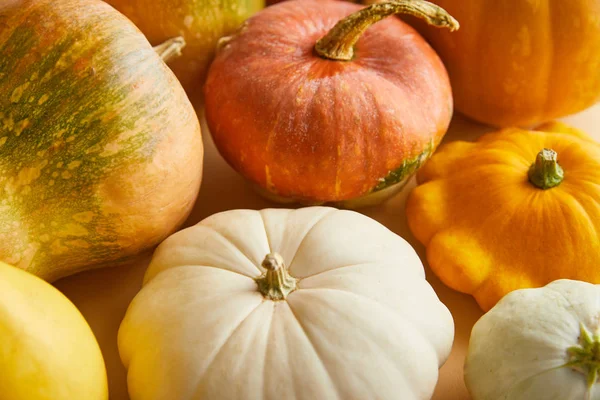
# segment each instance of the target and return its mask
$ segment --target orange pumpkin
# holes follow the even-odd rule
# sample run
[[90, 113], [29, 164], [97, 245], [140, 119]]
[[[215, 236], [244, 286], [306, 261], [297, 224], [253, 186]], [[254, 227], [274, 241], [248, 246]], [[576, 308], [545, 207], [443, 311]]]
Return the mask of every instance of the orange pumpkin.
[[310, 204], [333, 203], [349, 207], [356, 207], [381, 201], [397, 191], [432, 153], [447, 130], [452, 113], [451, 88], [443, 65], [435, 53], [416, 31], [395, 17], [373, 24], [396, 12], [413, 12], [440, 26], [456, 28], [457, 22], [438, 7], [423, 1], [397, 1], [373, 5], [367, 8], [341, 1], [308, 1], [286, 1], [264, 10], [249, 20], [237, 34], [224, 40], [210, 71], [205, 88], [207, 121], [217, 148], [233, 167], [260, 188], [261, 193], [277, 201]]
[[462, 22], [461, 29], [455, 35], [418, 24], [419, 29], [430, 42], [444, 62], [450, 76], [457, 110], [478, 121], [498, 126], [531, 126], [580, 111], [592, 105], [600, 99], [600, 0], [548, 0], [530, 1], [464, 0], [433, 0]]
[[194, 203], [201, 179], [203, 149], [198, 119], [180, 84], [139, 30], [129, 20], [100, 0], [16, 0], [0, 4], [0, 260], [17, 266], [50, 281], [88, 268], [121, 263], [158, 243], [182, 224]]

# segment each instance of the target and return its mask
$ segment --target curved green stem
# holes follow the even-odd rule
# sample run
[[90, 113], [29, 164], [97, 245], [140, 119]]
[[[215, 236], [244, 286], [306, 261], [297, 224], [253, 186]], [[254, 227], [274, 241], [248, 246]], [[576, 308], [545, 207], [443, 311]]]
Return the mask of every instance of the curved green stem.
[[315, 48], [316, 53], [323, 58], [340, 61], [349, 61], [353, 58], [355, 45], [363, 33], [372, 25], [391, 15], [398, 14], [408, 14], [425, 20], [428, 24], [438, 27], [444, 27], [453, 31], [459, 29], [459, 23], [441, 7], [423, 0], [397, 0], [373, 4], [354, 13], [338, 22], [324, 37], [317, 41]]
[[285, 300], [288, 295], [296, 289], [298, 280], [290, 275], [289, 274], [284, 264], [283, 258], [277, 253], [269, 253], [261, 264], [266, 270], [265, 274], [258, 278], [256, 280], [259, 290], [264, 297], [270, 300], [276, 301], [281, 300]]
[[538, 154], [535, 161], [531, 166], [528, 173], [529, 181], [537, 187], [544, 190], [552, 188], [559, 185], [564, 180], [564, 172], [558, 163], [557, 158], [557, 153], [551, 149], [543, 149]]
[[566, 349], [570, 359], [566, 365], [584, 374], [586, 378], [588, 389], [591, 389], [598, 379], [600, 370], [600, 338], [596, 335], [591, 335], [587, 330], [583, 324], [580, 324], [580, 329], [579, 344]]
[[185, 39], [181, 36], [172, 38], [152, 48], [155, 50], [165, 63], [176, 57], [181, 56], [181, 51], [186, 45]]

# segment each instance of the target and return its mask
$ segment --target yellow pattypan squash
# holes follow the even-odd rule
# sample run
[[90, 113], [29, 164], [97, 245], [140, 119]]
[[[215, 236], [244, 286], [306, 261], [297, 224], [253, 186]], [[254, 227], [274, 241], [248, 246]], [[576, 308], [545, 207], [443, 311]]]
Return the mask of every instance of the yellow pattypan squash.
[[600, 284], [600, 145], [583, 133], [560, 123], [550, 123], [531, 131], [512, 128], [485, 135], [475, 142], [454, 142], [443, 146], [416, 176], [420, 185], [411, 192], [407, 204], [407, 215], [410, 228], [417, 239], [427, 247], [427, 259], [433, 271], [447, 285], [456, 290], [473, 295], [483, 310], [488, 310], [506, 294], [516, 289], [543, 286], [554, 280], [565, 278]]
[[108, 400], [107, 376], [102, 355], [92, 331], [79, 311], [61, 292], [43, 280], [18, 268], [0, 262], [0, 400]]

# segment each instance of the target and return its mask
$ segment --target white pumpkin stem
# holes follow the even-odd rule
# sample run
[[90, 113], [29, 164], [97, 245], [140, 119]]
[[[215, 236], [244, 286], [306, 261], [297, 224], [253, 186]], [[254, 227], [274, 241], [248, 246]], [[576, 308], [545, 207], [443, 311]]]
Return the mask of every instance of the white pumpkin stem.
[[543, 149], [538, 153], [535, 161], [531, 166], [528, 173], [529, 181], [538, 188], [545, 190], [558, 186], [564, 180], [564, 172], [558, 163], [557, 158], [557, 153], [551, 149]]
[[373, 4], [352, 14], [338, 22], [324, 37], [317, 41], [315, 48], [316, 53], [323, 58], [340, 61], [351, 61], [354, 55], [354, 46], [362, 35], [370, 26], [387, 17], [396, 14], [408, 14], [424, 20], [428, 24], [438, 27], [444, 27], [453, 31], [459, 29], [459, 23], [441, 7], [423, 0], [394, 0]]
[[262, 262], [262, 265], [266, 270], [265, 274], [258, 278], [256, 280], [259, 290], [264, 297], [274, 301], [285, 300], [288, 295], [296, 289], [298, 280], [289, 274], [284, 264], [283, 258], [277, 253], [269, 253]]
[[181, 51], [186, 45], [185, 39], [181, 36], [172, 38], [152, 48], [155, 50], [165, 63], [176, 57], [181, 56]]

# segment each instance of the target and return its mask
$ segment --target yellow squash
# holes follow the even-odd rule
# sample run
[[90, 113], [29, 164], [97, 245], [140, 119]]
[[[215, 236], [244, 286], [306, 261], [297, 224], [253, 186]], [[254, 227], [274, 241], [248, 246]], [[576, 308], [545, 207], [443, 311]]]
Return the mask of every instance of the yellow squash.
[[249, 17], [263, 8], [265, 4], [264, 0], [104, 0], [126, 16], [140, 29], [152, 44], [157, 45], [177, 36], [182, 36], [186, 43], [180, 56], [168, 61], [169, 66], [173, 71], [186, 91], [193, 104], [200, 109], [202, 102], [202, 89], [208, 68], [214, 56], [218, 40], [222, 37], [232, 33]]
[[516, 289], [542, 286], [552, 281], [564, 278], [600, 283], [600, 145], [583, 133], [560, 123], [551, 123], [532, 131], [513, 128], [483, 136], [476, 143], [456, 142], [442, 146], [416, 177], [420, 185], [410, 194], [407, 204], [407, 214], [409, 225], [416, 238], [427, 247], [427, 259], [432, 269], [445, 284], [459, 291], [473, 295], [484, 310], [488, 310], [504, 295]]
[[52, 286], [39, 278], [22, 270], [0, 262], [0, 400], [108, 400], [107, 378], [103, 359], [98, 345], [90, 328], [75, 306], [62, 294]]

